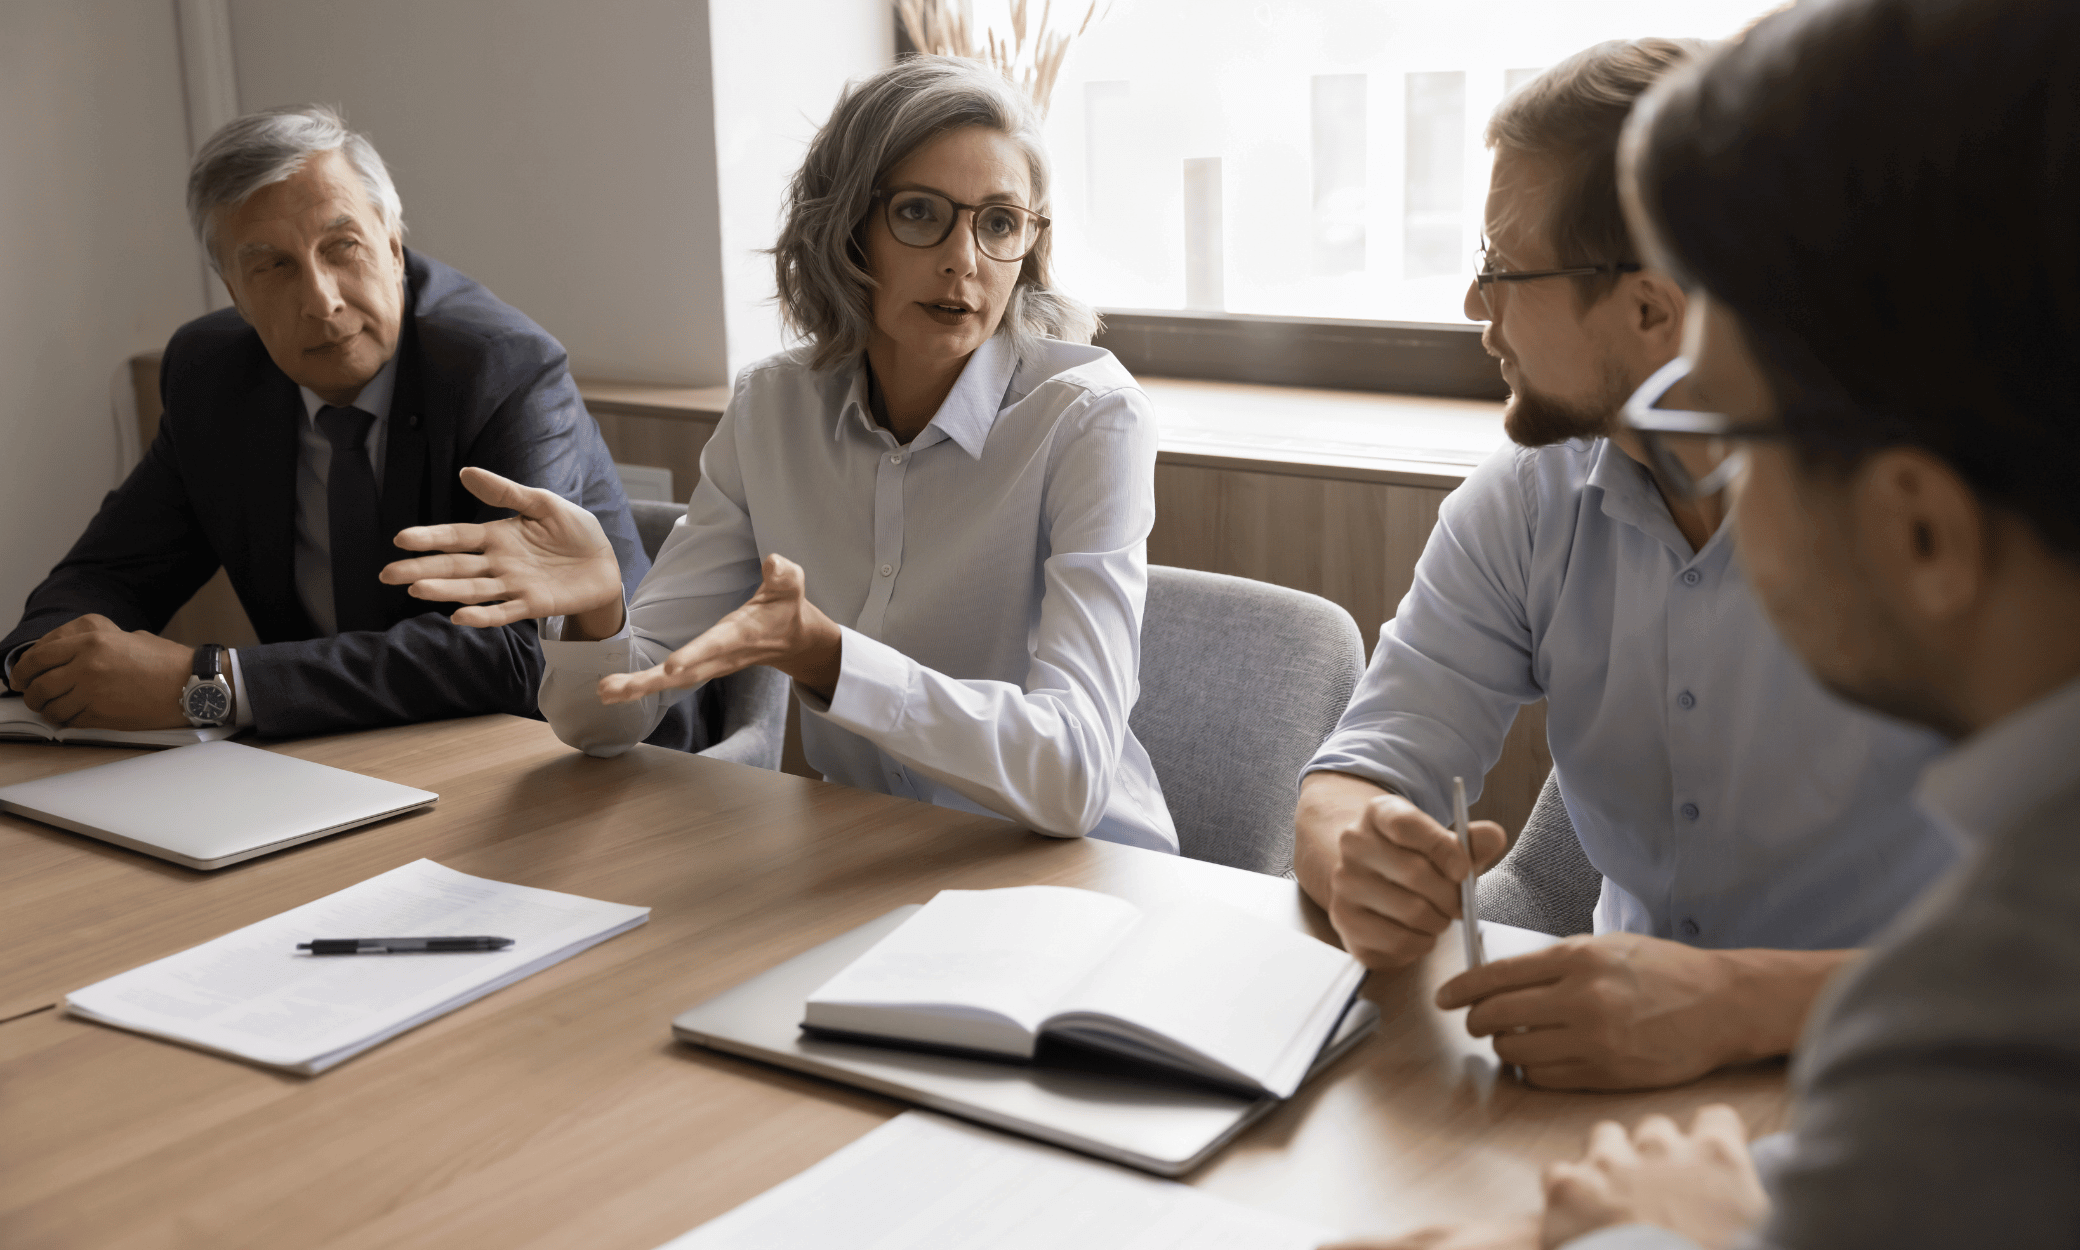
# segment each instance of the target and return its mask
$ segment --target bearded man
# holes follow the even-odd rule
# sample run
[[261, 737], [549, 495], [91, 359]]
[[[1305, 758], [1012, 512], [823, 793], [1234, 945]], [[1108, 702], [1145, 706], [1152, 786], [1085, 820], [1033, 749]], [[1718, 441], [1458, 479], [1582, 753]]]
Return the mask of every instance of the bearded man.
[[1479, 785], [1520, 706], [1544, 697], [1557, 782], [1584, 854], [1604, 878], [1592, 934], [1465, 973], [1440, 989], [1440, 1007], [1471, 1006], [1466, 1025], [1536, 1084], [1572, 1088], [1657, 1087], [1791, 1050], [1822, 983], [1954, 861], [1953, 845], [1907, 798], [1917, 773], [1942, 746], [1935, 735], [1851, 706], [1822, 689], [1770, 628], [1733, 557], [1723, 494], [1665, 491], [1618, 415], [1627, 395], [1677, 357], [1684, 338], [1685, 293], [1665, 275], [1641, 265], [1617, 196], [1614, 153], [1633, 100], [1702, 45], [1654, 39], [1600, 44], [1552, 68], [1503, 103], [1486, 130], [1495, 153], [1482, 264], [1465, 303], [1512, 389], [1505, 446], [1445, 501], [1414, 579], [1339, 727], [1308, 767], [1298, 808], [1295, 865], [1303, 888], [1326, 909], [1348, 948], [1375, 969], [1397, 968], [1422, 956], [1460, 912], [1459, 882], [1507, 852], [1506, 832], [1486, 821], [1472, 826], [1472, 862], [1446, 826], [1455, 775]]

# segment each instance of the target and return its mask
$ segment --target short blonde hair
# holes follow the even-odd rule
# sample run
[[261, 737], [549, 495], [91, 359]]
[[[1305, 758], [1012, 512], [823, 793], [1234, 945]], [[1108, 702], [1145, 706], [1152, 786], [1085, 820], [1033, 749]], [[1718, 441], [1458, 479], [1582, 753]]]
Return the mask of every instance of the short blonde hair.
[[[865, 268], [864, 235], [879, 183], [893, 167], [941, 133], [978, 125], [1007, 135], [1027, 157], [1034, 211], [1047, 215], [1050, 171], [1037, 114], [1016, 89], [992, 68], [968, 59], [920, 55], [848, 84], [789, 185], [784, 223], [773, 251], [779, 307], [788, 326], [813, 344], [812, 368], [825, 369], [865, 351], [870, 329], [873, 279]], [[1025, 258], [997, 333], [1009, 336], [1022, 357], [1040, 337], [1088, 343], [1099, 322], [1089, 307], [1050, 289], [1051, 231], [1043, 231], [1033, 251]]]
[[[1525, 156], [1551, 158], [1562, 171], [1542, 221], [1544, 236], [1554, 248], [1554, 263], [1562, 267], [1640, 261], [1617, 194], [1616, 155], [1623, 126], [1636, 100], [1664, 74], [1712, 46], [1698, 39], [1643, 38], [1599, 43], [1559, 62], [1507, 97], [1491, 117], [1484, 136], [1488, 146]], [[1620, 276], [1608, 272], [1574, 279], [1582, 306], [1594, 304], [1616, 288]]]

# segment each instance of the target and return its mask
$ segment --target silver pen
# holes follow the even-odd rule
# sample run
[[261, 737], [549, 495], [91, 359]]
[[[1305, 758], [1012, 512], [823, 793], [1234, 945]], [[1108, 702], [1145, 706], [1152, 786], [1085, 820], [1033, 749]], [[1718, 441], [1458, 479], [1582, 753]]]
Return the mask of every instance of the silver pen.
[[1459, 843], [1469, 859], [1469, 871], [1461, 884], [1462, 922], [1466, 969], [1481, 967], [1485, 959], [1480, 936], [1476, 890], [1477, 874], [1472, 868], [1473, 854], [1465, 788], [1462, 776], [1453, 778], [1454, 804], [1454, 827]]

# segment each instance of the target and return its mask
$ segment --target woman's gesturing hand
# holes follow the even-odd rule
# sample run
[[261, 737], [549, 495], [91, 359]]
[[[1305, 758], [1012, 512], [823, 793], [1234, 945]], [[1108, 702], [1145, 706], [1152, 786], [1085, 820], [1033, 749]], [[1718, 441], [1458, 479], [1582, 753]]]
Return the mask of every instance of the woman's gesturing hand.
[[451, 619], [462, 625], [488, 627], [559, 615], [571, 618], [565, 638], [605, 638], [620, 630], [623, 592], [617, 558], [597, 519], [588, 511], [548, 490], [527, 487], [481, 468], [467, 466], [460, 471], [462, 484], [484, 503], [516, 512], [514, 517], [483, 524], [446, 524], [406, 528], [393, 541], [402, 549], [444, 553], [391, 563], [379, 575], [386, 584], [409, 584], [412, 597], [473, 605], [456, 610]]
[[625, 703], [659, 691], [688, 688], [760, 663], [778, 669], [827, 699], [838, 682], [842, 647], [842, 630], [806, 598], [804, 570], [776, 553], [764, 558], [761, 585], [752, 598], [692, 641], [672, 653], [663, 663], [644, 672], [604, 677], [597, 688], [603, 704]]

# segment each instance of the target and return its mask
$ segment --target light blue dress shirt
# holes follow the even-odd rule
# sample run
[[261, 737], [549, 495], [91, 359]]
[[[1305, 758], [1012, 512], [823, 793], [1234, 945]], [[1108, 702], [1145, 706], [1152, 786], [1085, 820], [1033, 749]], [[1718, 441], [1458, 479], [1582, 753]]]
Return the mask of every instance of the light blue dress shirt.
[[1563, 799], [1588, 859], [1606, 878], [1594, 925], [1718, 948], [1834, 949], [1862, 944], [1952, 864], [1958, 849], [1909, 799], [1917, 774], [1945, 745], [1936, 735], [1853, 708], [1820, 688], [1767, 622], [1735, 563], [1730, 525], [1693, 553], [1645, 469], [1606, 439], [1498, 451], [1446, 499], [1413, 579], [1340, 725], [1307, 769], [1351, 773], [1395, 789], [1441, 822], [1449, 816], [1451, 778], [1464, 776], [1471, 796], [1496, 758], [1519, 705], [1546, 698], [1549, 740]]

